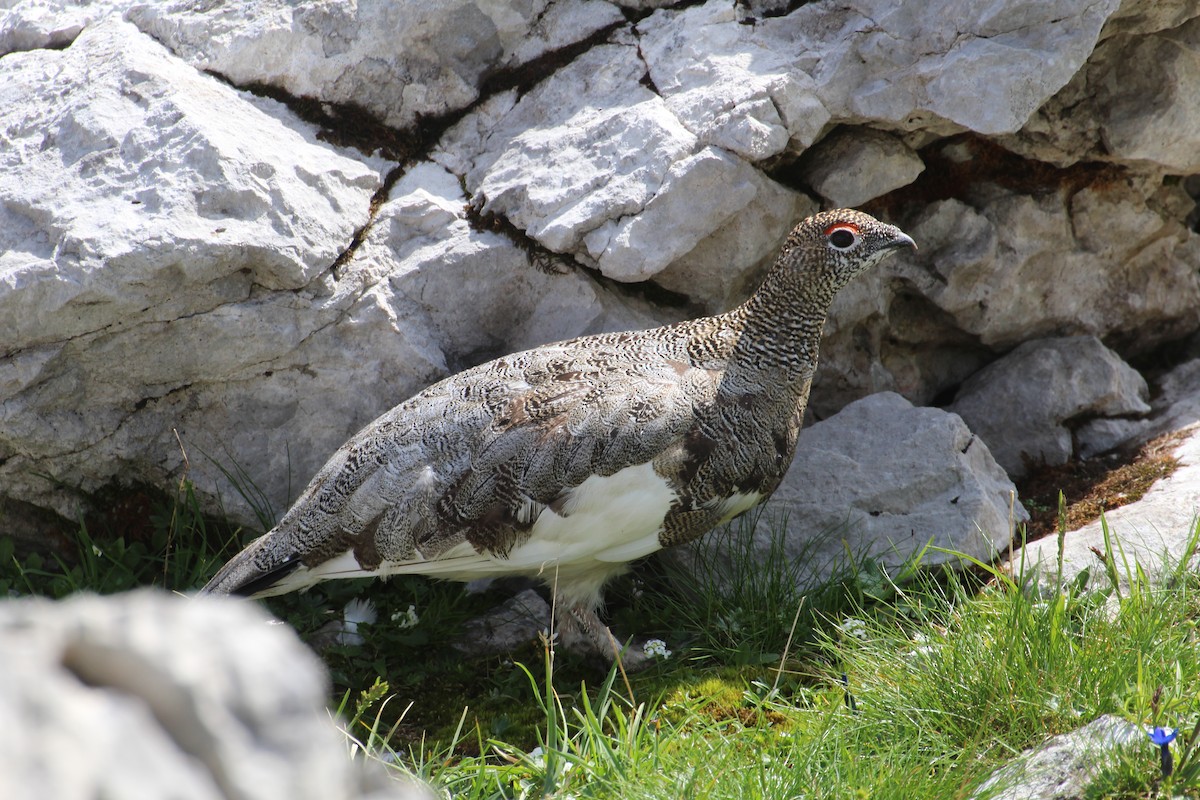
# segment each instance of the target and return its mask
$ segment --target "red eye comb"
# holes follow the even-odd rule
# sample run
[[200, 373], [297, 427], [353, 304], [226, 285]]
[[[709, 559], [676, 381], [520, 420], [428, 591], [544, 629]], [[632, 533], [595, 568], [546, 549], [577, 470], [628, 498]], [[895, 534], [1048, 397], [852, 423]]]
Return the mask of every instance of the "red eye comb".
[[856, 235], [860, 233], [859, 225], [848, 222], [838, 222], [827, 227], [824, 231], [824, 235], [828, 236], [829, 235], [836, 230], [841, 229], [847, 230]]

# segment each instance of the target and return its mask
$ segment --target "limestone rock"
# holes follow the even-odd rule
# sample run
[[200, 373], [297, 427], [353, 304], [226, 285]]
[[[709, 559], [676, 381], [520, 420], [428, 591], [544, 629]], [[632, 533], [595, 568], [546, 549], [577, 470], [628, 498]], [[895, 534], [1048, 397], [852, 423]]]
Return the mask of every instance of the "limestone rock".
[[[745, 299], [757, 286], [774, 260], [794, 222], [817, 212], [818, 208], [808, 197], [768, 178], [755, 170], [748, 169], [742, 174], [754, 190], [753, 199], [740, 211], [710, 233], [691, 250], [675, 259], [652, 278], [655, 284], [685, 297], [708, 313], [720, 313], [733, 307]], [[667, 229], [673, 228], [673, 222], [667, 221]]]
[[[0, 264], [6, 278], [0, 314], [14, 323], [9, 339], [25, 347], [91, 333], [124, 317], [171, 319], [249, 295], [252, 287], [293, 290], [310, 282], [336, 258], [355, 227], [367, 222], [369, 198], [380, 184], [380, 162], [364, 163], [318, 145], [283, 107], [268, 101], [252, 101], [183, 65], [129, 25], [108, 21], [87, 29], [68, 50], [13, 54], [6, 58], [0, 100], [7, 144], [1, 153], [4, 171]], [[176, 285], [144, 286], [144, 276], [131, 277], [126, 262], [135, 248]], [[240, 130], [234, 133], [221, 120], [238, 117]], [[194, 290], [184, 294], [170, 289], [192, 284]]]
[[1088, 421], [1075, 430], [1079, 458], [1089, 458], [1120, 447], [1129, 448], [1137, 447], [1163, 435], [1185, 430], [1200, 420], [1200, 358], [1193, 358], [1178, 365], [1156, 379], [1152, 386], [1151, 413], [1138, 418], [1096, 419]]
[[812, 77], [794, 64], [794, 54], [816, 44], [810, 35], [786, 48], [758, 34], [757, 27], [737, 26], [737, 10], [730, 4], [711, 2], [678, 11], [660, 11], [638, 24], [639, 50], [646, 63], [652, 85], [665, 99], [669, 108], [701, 142], [728, 150], [749, 161], [761, 161], [790, 150], [800, 152], [815, 141], [830, 117], [819, 96], [818, 87]]
[[1151, 425], [1150, 419], [1112, 418], [1101, 417], [1085, 421], [1073, 431], [1074, 446], [1074, 456], [1081, 460], [1091, 459], [1099, 455], [1108, 453], [1127, 443]]
[[1114, 758], [1121, 747], [1144, 740], [1146, 734], [1141, 728], [1113, 715], [1104, 715], [1076, 730], [1050, 738], [1040, 746], [1027, 750], [992, 775], [972, 797], [993, 800], [1082, 800], [1091, 781], [1107, 758]]
[[509, 653], [547, 633], [551, 627], [551, 608], [536, 590], [530, 588], [522, 591], [485, 615], [467, 622], [465, 626], [462, 639], [454, 645], [456, 649], [471, 656], [478, 656]]
[[610, 247], [620, 219], [629, 224], [667, 181], [672, 164], [695, 153], [696, 141], [665, 108], [659, 98], [638, 83], [641, 71], [630, 57], [636, 50], [632, 45], [605, 45], [590, 50], [515, 102], [507, 95], [498, 96], [452, 129], [433, 157], [464, 180], [467, 191], [481, 204], [481, 212], [500, 214], [553, 252], [571, 252], [596, 261], [618, 259], [617, 277], [633, 280], [657, 270], [635, 267], [633, 254], [625, 262], [620, 244]]
[[[0, 315], [8, 321], [0, 380], [6, 391], [0, 437], [0, 465], [7, 491], [30, 500], [58, 491], [30, 473], [42, 471], [88, 489], [122, 468], [119, 461], [147, 455], [132, 442], [156, 449], [150, 460], [170, 459], [173, 420], [159, 420], [158, 431], [132, 430], [127, 424], [138, 409], [192, 385], [235, 378], [238, 368], [261, 364], [298, 345], [308, 332], [333, 320], [316, 313], [307, 332], [294, 325], [299, 300], [294, 293], [324, 274], [368, 215], [371, 195], [380, 186], [382, 165], [349, 158], [323, 145], [281, 105], [251, 100], [185, 66], [128, 24], [109, 21], [87, 28], [67, 50], [12, 54], [4, 58], [0, 102], [0, 127], [6, 140], [0, 158]], [[74, 501], [59, 494], [58, 509], [74, 517]], [[236, 327], [248, 316], [261, 316], [255, 328]]]
[[70, 44], [85, 27], [109, 17], [117, 16], [136, 0], [94, 0], [84, 3], [68, 3], [61, 0], [7, 0], [0, 5], [0, 25], [0, 57], [11, 53], [46, 48], [61, 48]]
[[1136, 441], [1143, 442], [1163, 434], [1183, 430], [1200, 421], [1200, 358], [1193, 358], [1177, 366], [1161, 377], [1157, 383], [1150, 423], [1144, 430], [1140, 431]]
[[706, 147], [697, 153], [683, 157], [671, 165], [660, 187], [637, 214], [611, 221], [591, 231], [585, 243], [595, 254], [598, 268], [607, 276], [623, 282], [641, 281], [652, 277], [681, 256], [693, 250], [714, 227], [725, 223], [747, 207], [756, 198], [759, 183], [765, 182], [750, 166], [713, 147]]
[[[871, 558], [892, 571], [930, 544], [989, 561], [1010, 544], [1010, 494], [1016, 489], [988, 452], [987, 446], [956, 416], [934, 408], [915, 407], [897, 394], [884, 392], [854, 402], [834, 416], [803, 429], [791, 469], [765, 508], [768, 518], [786, 519], [785, 554], [810, 566], [805, 589], [821, 584], [844, 563], [849, 552], [857, 559]], [[756, 551], [770, 553], [769, 524], [761, 524], [756, 532]], [[683, 564], [694, 563], [695, 549], [686, 547], [667, 552]], [[943, 553], [927, 552], [922, 563], [928, 565], [954, 559]], [[1017, 523], [1028, 517], [1018, 502], [1013, 511]]]
[[296, 3], [285, 0], [237, 0], [198, 7], [189, 0], [140, 4], [129, 13], [129, 18], [197, 69], [219, 73], [237, 85], [268, 84], [299, 97], [313, 97], [327, 103], [354, 104], [395, 128], [412, 128], [421, 118], [436, 117], [465, 108], [478, 99], [480, 86], [491, 73], [527, 62], [548, 51], [568, 45], [625, 19], [617, 6], [598, 0], [536, 0], [526, 3], [457, 0], [435, 3], [397, 3], [384, 0], [362, 0], [356, 3]]
[[[674, 266], [666, 283], [712, 307], [721, 306], [747, 282], [747, 272], [760, 265], [768, 249], [782, 240], [805, 206], [801, 200], [725, 150], [701, 144], [654, 93], [639, 83], [643, 73], [634, 43], [620, 42], [593, 48], [518, 99], [501, 94], [469, 115], [447, 133], [433, 158], [460, 177], [483, 213], [499, 214], [551, 251], [568, 254], [619, 282], [642, 282]], [[731, 255], [737, 259], [718, 272], [702, 268], [713, 261]], [[752, 247], [745, 244], [750, 234], [761, 234]], [[718, 241], [708, 247], [714, 231]]]
[[829, 135], [805, 154], [806, 167], [804, 177], [811, 187], [826, 200], [830, 207], [857, 207], [870, 200], [912, 182], [924, 169], [924, 164], [918, 155], [896, 137], [870, 129], [849, 130], [843, 129]]
[[1073, 453], [1072, 436], [1066, 424], [1083, 416], [1142, 415], [1150, 411], [1146, 380], [1093, 336], [1078, 336], [1027, 341], [965, 382], [949, 409], [961, 416], [971, 429], [986, 442], [998, 462], [1013, 477], [1023, 476], [1030, 466], [1064, 464]]
[[820, 419], [870, 391], [895, 390], [916, 402], [932, 403], [1001, 353], [1027, 340], [1056, 335], [1096, 335], [1127, 359], [1184, 336], [1200, 326], [1200, 237], [1183, 223], [1194, 204], [1178, 185], [1163, 186], [1161, 180], [1130, 178], [1118, 181], [1094, 180], [1072, 194], [1062, 191], [1028, 194], [984, 183], [965, 198], [935, 201], [901, 223], [919, 244], [918, 252], [901, 254], [846, 288], [832, 306], [810, 406]]
[[[1200, 82], [1200, 16], [1179, 26], [1147, 35], [1118, 34], [1104, 40], [1070, 83], [1030, 119], [1020, 134], [1006, 143], [1035, 158], [1067, 166], [1081, 160], [1108, 161], [1139, 167], [1150, 166], [1171, 174], [1190, 174], [1200, 171], [1200, 96], [1186, 88]], [[1173, 20], [1184, 14], [1198, 16], [1194, 6], [1186, 11], [1177, 8]]]
[[57, 603], [41, 600], [8, 601], [0, 606], [0, 641], [6, 654], [5, 680], [0, 688], [0, 709], [12, 736], [4, 737], [6, 762], [0, 782], [5, 798], [173, 797], [202, 799], [256, 800], [320, 798], [428, 798], [431, 793], [408, 782], [380, 780], [375, 764], [351, 761], [349, 745], [326, 711], [328, 680], [320, 663], [287, 627], [269, 624], [265, 615], [251, 604], [215, 599], [194, 600], [147, 591], [110, 597], [78, 596]]
[[[1108, 338], [1112, 333], [1142, 329], [1149, 314], [1178, 321], [1177, 331], [1187, 331], [1197, 323], [1192, 298], [1200, 299], [1200, 284], [1195, 275], [1200, 256], [1200, 238], [1189, 233], [1178, 221], [1156, 211], [1155, 192], [1147, 187], [1120, 184], [1113, 186], [1088, 186], [1069, 200], [1054, 194], [1039, 197], [1000, 191], [972, 206], [954, 199], [932, 204], [908, 227], [924, 248], [899, 263], [924, 269], [906, 269], [903, 274], [925, 296], [953, 317], [957, 325], [991, 347], [1006, 348], [1037, 336], [1059, 332], [1090, 333]], [[1159, 271], [1144, 269], [1151, 260], [1161, 266]]]
[[[386, 409], [453, 370], [494, 354], [601, 329], [649, 327], [666, 316], [598, 287], [580, 271], [552, 275], [531, 265], [523, 249], [502, 236], [470, 227], [459, 182], [432, 164], [418, 165], [393, 187], [389, 201], [371, 211], [387, 162], [357, 158], [318, 142], [313, 130], [276, 102], [249, 97], [191, 69], [130, 25], [110, 20], [88, 27], [66, 50], [11, 54], [1, 64], [0, 125], [7, 143], [0, 152], [0, 250], [0, 316], [10, 321], [0, 363], [0, 481], [6, 495], [76, 517], [81, 499], [66, 487], [91, 491], [115, 479], [162, 485], [185, 464], [180, 442], [191, 455], [189, 476], [210, 507], [250, 522], [253, 513], [216, 466], [243, 469], [277, 514], [346, 437]], [[12, 530], [12, 505], [0, 510]]]
[[828, 121], [849, 119], [906, 129], [921, 126], [947, 133], [968, 129], [987, 135], [1013, 132], [1072, 78], [1092, 52], [1105, 20], [1118, 8], [1118, 0], [993, 4], [984, 12], [952, 0], [910, 6], [883, 0], [867, 0], [833, 8], [820, 3], [805, 4], [788, 15], [758, 20], [755, 25], [738, 25], [733, 6], [716, 0], [679, 10], [660, 10], [637, 26], [652, 83], [696, 136], [756, 161], [786, 151], [799, 152], [815, 141]]
[[670, 315], [603, 289], [578, 268], [560, 272], [537, 267], [524, 249], [498, 233], [474, 229], [466, 213], [467, 200], [456, 177], [434, 162], [423, 162], [412, 167], [393, 188], [387, 201], [381, 206], [362, 246], [347, 264], [345, 276], [353, 284], [356, 279], [372, 286], [395, 319], [419, 323], [446, 356], [453, 372], [495, 356], [585, 334], [603, 331], [646, 328], [661, 324]]

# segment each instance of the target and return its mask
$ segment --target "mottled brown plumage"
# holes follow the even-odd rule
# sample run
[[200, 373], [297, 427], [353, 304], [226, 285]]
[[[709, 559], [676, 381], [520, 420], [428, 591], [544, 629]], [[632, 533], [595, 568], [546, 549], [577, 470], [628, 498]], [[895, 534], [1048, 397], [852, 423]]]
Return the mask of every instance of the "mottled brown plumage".
[[915, 245], [902, 231], [856, 211], [838, 210], [811, 216], [796, 227], [758, 292], [731, 312], [645, 331], [604, 334], [553, 344], [503, 357], [445, 379], [381, 415], [336, 452], [277, 526], [225, 565], [204, 592], [267, 595], [303, 588], [326, 578], [415, 573], [462, 580], [511, 574], [537, 575], [554, 587], [564, 641], [608, 652], [613, 639], [596, 616], [603, 584], [630, 561], [666, 546], [690, 541], [768, 497], [783, 477], [794, 453], [829, 305], [842, 285], [898, 247]]

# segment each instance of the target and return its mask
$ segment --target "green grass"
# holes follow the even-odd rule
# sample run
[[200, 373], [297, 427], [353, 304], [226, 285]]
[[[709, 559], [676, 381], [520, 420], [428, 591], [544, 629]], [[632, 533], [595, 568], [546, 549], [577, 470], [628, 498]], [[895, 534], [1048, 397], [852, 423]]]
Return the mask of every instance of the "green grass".
[[153, 492], [142, 486], [109, 499], [117, 505], [136, 497], [136, 507], [146, 517], [133, 526], [123, 526], [112, 520], [99, 520], [100, 530], [81, 516], [74, 529], [66, 532], [77, 548], [73, 554], [64, 555], [29, 552], [18, 554], [15, 539], [0, 534], [0, 596], [28, 594], [57, 598], [83, 591], [105, 594], [151, 585], [171, 591], [191, 591], [210, 577], [249, 538], [244, 531], [202, 511], [190, 481], [182, 480], [172, 493]]
[[[379, 622], [361, 627], [362, 645], [327, 645], [322, 652], [336, 685], [331, 704], [346, 718], [350, 751], [429, 784], [442, 796], [459, 798], [969, 798], [990, 773], [1022, 750], [1109, 712], [1139, 724], [1178, 727], [1174, 775], [1163, 780], [1155, 745], [1132, 746], [1098, 767], [1090, 798], [1200, 797], [1200, 756], [1196, 752], [1200, 678], [1200, 582], [1184, 566], [1173, 566], [1153, 585], [1110, 543], [1097, 590], [1078, 582], [1044, 587], [983, 565], [963, 575], [931, 568], [900, 584], [882, 585], [871, 563], [850, 564], [828, 587], [804, 594], [794, 588], [799, 563], [776, 552], [759, 565], [750, 560], [752, 525], [779, 527], [768, 516], [718, 534], [701, 549], [705, 580], [682, 581], [662, 566], [643, 567], [614, 585], [609, 613], [617, 629], [665, 639], [674, 656], [630, 677], [538, 642], [501, 657], [465, 659], [451, 646], [465, 620], [505, 599], [503, 590], [468, 596], [456, 585], [411, 578], [386, 582], [338, 582], [270, 601], [270, 608], [312, 643], [349, 600], [365, 594], [376, 606]], [[131, 542], [123, 532], [80, 523], [73, 532], [79, 550], [72, 558], [50, 559], [16, 552], [11, 540], [0, 538], [0, 592], [58, 597], [77, 591], [111, 592], [146, 585], [185, 590], [201, 584], [250, 533], [205, 516], [186, 480], [149, 510], [150, 532]], [[415, 626], [398, 624], [411, 607], [418, 613]]]

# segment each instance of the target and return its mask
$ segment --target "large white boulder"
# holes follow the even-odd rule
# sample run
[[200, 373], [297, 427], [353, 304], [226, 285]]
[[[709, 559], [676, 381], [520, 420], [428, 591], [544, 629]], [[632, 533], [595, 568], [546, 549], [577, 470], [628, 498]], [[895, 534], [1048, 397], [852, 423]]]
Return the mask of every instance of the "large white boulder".
[[[11, 338], [25, 347], [88, 334], [116, 323], [174, 319], [248, 296], [254, 288], [293, 290], [308, 284], [336, 260], [354, 230], [368, 221], [370, 197], [380, 185], [383, 163], [351, 158], [316, 142], [282, 105], [245, 96], [186, 66], [127, 23], [108, 21], [89, 28], [67, 50], [12, 54], [5, 59], [0, 101], [5, 145], [0, 154], [4, 174], [0, 258], [5, 291], [0, 296], [0, 314], [12, 322]], [[137, 271], [142, 262], [158, 279]]]
[[129, 24], [109, 20], [86, 29], [67, 50], [10, 54], [0, 67], [0, 131], [0, 317], [6, 321], [0, 383], [5, 390], [0, 429], [0, 470], [8, 493], [39, 499], [74, 517], [73, 500], [33, 473], [46, 472], [85, 490], [114, 477], [143, 477], [179, 460], [170, 430], [187, 422], [171, 413], [146, 426], [137, 420], [149, 405], [190, 400], [199, 387], [238, 382], [270, 370], [272, 360], [293, 352], [312, 332], [337, 320], [339, 309], [303, 313], [305, 289], [326, 276], [357, 228], [367, 223], [384, 164], [346, 156], [322, 144], [280, 104], [248, 97], [186, 66]]
[[946, 0], [911, 5], [882, 0], [857, 0], [844, 4], [809, 3], [784, 16], [763, 19], [752, 25], [738, 25], [734, 6], [718, 0], [678, 10], [660, 10], [638, 25], [651, 80], [696, 135], [754, 160], [811, 146], [828, 121], [852, 120], [892, 125], [905, 131], [924, 126], [944, 133], [966, 129], [989, 135], [1017, 132], [1042, 104], [1067, 84], [1092, 53], [1104, 23], [1120, 3], [1116, 0], [1010, 1], [981, 6]]
[[8, 495], [76, 518], [81, 500], [74, 490], [91, 491], [113, 480], [159, 483], [185, 465], [209, 506], [249, 520], [251, 510], [221, 473], [236, 466], [254, 481], [277, 514], [346, 437], [386, 409], [449, 372], [488, 356], [601, 329], [647, 327], [660, 321], [643, 303], [607, 292], [577, 269], [559, 275], [537, 270], [521, 247], [501, 235], [472, 228], [459, 182], [435, 165], [416, 166], [383, 197], [377, 195], [392, 164], [331, 148], [281, 104], [247, 95], [194, 70], [129, 24], [109, 19], [86, 28], [68, 49], [13, 54], [2, 59], [0, 164], [0, 316], [7, 326], [0, 361], [0, 479]]
[[[1084, 160], [1113, 162], [1132, 167], [1185, 175], [1200, 171], [1200, 96], [1188, 88], [1200, 81], [1200, 17], [1152, 34], [1124, 33], [1112, 36], [1098, 46], [1083, 69], [1007, 143], [1036, 158], [1066, 165]], [[1186, 12], [1194, 18], [1200, 14], [1194, 4]], [[1176, 7], [1170, 21], [1177, 20], [1184, 10]]]
[[433, 793], [408, 781], [388, 780], [375, 762], [352, 761], [347, 735], [338, 730], [327, 709], [328, 678], [321, 663], [288, 627], [272, 623], [254, 604], [211, 598], [194, 600], [157, 592], [144, 591], [107, 597], [80, 595], [60, 602], [32, 599], [0, 603], [0, 647], [5, 651], [5, 679], [0, 687], [4, 770], [0, 771], [0, 792], [10, 800], [165, 797], [193, 800], [366, 800], [423, 800]]
[[138, 0], [89, 0], [85, 2], [72, 2], [68, 0], [3, 0], [0, 4], [0, 56], [15, 52], [34, 50], [46, 48], [57, 49], [69, 46], [86, 27], [107, 18], [118, 17]]

